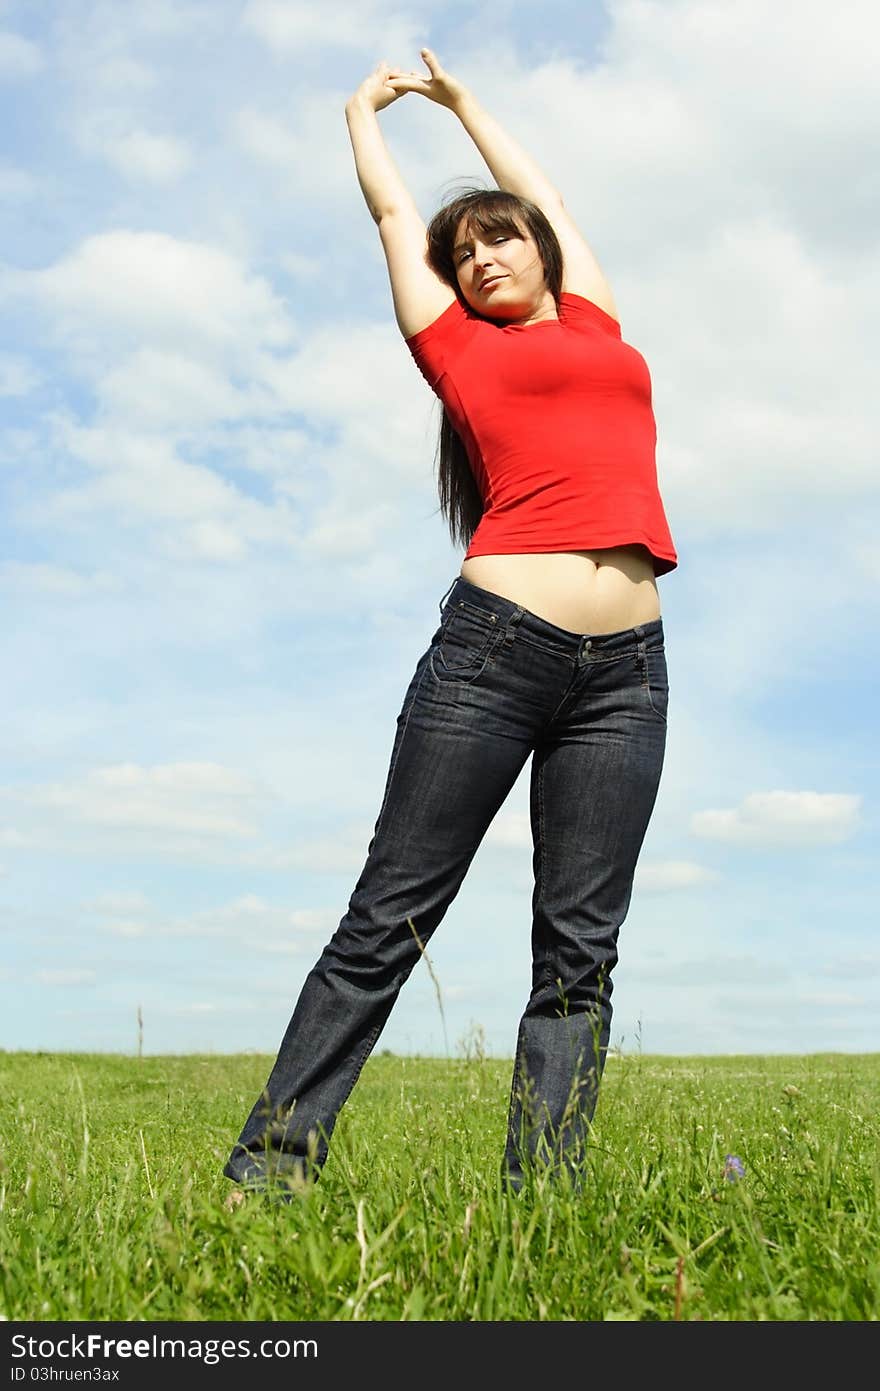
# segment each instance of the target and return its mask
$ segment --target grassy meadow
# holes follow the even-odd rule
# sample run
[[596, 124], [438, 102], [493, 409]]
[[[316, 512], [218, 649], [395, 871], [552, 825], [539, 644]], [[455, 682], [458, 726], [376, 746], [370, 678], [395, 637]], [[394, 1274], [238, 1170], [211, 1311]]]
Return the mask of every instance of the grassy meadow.
[[545, 1182], [514, 1196], [503, 1193], [499, 1178], [512, 1060], [492, 1059], [470, 1045], [455, 1060], [373, 1054], [340, 1117], [322, 1179], [288, 1205], [251, 1196], [234, 1209], [224, 1204], [233, 1187], [220, 1169], [271, 1068], [271, 1056], [133, 1056], [0, 1052], [0, 1315], [10, 1320], [436, 1321], [757, 1320], [875, 1320], [880, 1312], [880, 1054], [669, 1058], [637, 1054], [609, 1059], [596, 1115], [589, 1190], [578, 1196]]

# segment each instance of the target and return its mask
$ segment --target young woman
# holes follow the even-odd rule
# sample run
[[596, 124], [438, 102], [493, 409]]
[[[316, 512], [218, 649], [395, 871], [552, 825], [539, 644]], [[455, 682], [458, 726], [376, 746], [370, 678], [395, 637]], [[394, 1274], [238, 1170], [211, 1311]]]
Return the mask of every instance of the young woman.
[[[551, 183], [427, 48], [428, 77], [378, 64], [345, 107], [357, 174], [387, 257], [397, 322], [418, 367], [443, 405], [439, 476], [441, 506], [455, 539], [468, 545], [460, 573], [441, 602], [441, 622], [418, 663], [400, 709], [382, 806], [348, 910], [305, 982], [270, 1074], [223, 1171], [249, 1189], [289, 1193], [322, 1170], [334, 1124], [413, 966], [455, 897], [481, 840], [530, 756], [533, 851], [532, 990], [519, 1026], [502, 1175], [518, 1191], [529, 1166], [565, 1171], [577, 1189], [583, 1183], [585, 1145], [609, 1040], [611, 978], [638, 857], [656, 798], [665, 750], [668, 685], [656, 578], [678, 563], [657, 486], [650, 376], [642, 355], [623, 341], [611, 290]], [[454, 112], [471, 135], [500, 187], [470, 191], [441, 208], [426, 228], [384, 145], [376, 113], [407, 92], [418, 92]]]

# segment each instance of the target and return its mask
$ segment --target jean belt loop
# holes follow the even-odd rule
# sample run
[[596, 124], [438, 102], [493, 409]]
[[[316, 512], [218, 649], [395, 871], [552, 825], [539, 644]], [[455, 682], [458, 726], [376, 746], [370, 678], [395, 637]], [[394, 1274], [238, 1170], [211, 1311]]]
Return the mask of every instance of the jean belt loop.
[[439, 603], [439, 608], [442, 615], [445, 602], [455, 585], [459, 577], [457, 575], [452, 583], [442, 597]]
[[517, 606], [513, 614], [509, 617], [505, 631], [505, 636], [510, 637], [514, 634], [516, 626], [522, 621], [525, 611], [522, 607]]

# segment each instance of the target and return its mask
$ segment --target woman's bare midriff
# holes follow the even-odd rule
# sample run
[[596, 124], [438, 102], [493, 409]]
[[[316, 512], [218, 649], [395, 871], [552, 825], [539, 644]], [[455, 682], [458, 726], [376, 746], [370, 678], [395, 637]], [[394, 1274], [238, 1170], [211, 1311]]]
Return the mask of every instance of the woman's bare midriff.
[[544, 553], [525, 553], [476, 556], [462, 562], [460, 575], [472, 584], [508, 598], [560, 628], [579, 634], [599, 634], [621, 631], [659, 617], [661, 611], [653, 564], [646, 546], [628, 545], [614, 548]]

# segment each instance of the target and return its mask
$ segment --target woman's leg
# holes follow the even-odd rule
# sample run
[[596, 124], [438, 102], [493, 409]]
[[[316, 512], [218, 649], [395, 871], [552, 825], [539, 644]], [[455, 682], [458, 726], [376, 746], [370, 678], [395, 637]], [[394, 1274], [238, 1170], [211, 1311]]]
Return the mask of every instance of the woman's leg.
[[251, 1112], [224, 1169], [225, 1176], [260, 1187], [270, 1175], [317, 1175], [325, 1160], [335, 1121], [384, 1025], [401, 988], [421, 953], [416, 937], [426, 944], [455, 896], [488, 827], [520, 773], [533, 746], [534, 726], [520, 718], [517, 701], [498, 676], [494, 658], [506, 639], [505, 613], [515, 607], [502, 600], [498, 611], [474, 605], [449, 606], [427, 652], [420, 659], [399, 714], [383, 801], [364, 865], [341, 923], [306, 979], [266, 1085]]
[[629, 907], [636, 864], [657, 796], [665, 750], [668, 689], [662, 627], [657, 621], [646, 630], [597, 637], [582, 656], [571, 688], [534, 751], [531, 781], [531, 815], [534, 845], [533, 946], [533, 987], [518, 1033], [503, 1173], [518, 1189], [526, 1163], [565, 1164], [579, 1187], [585, 1146], [610, 1037], [612, 972], [617, 960], [618, 933]]

